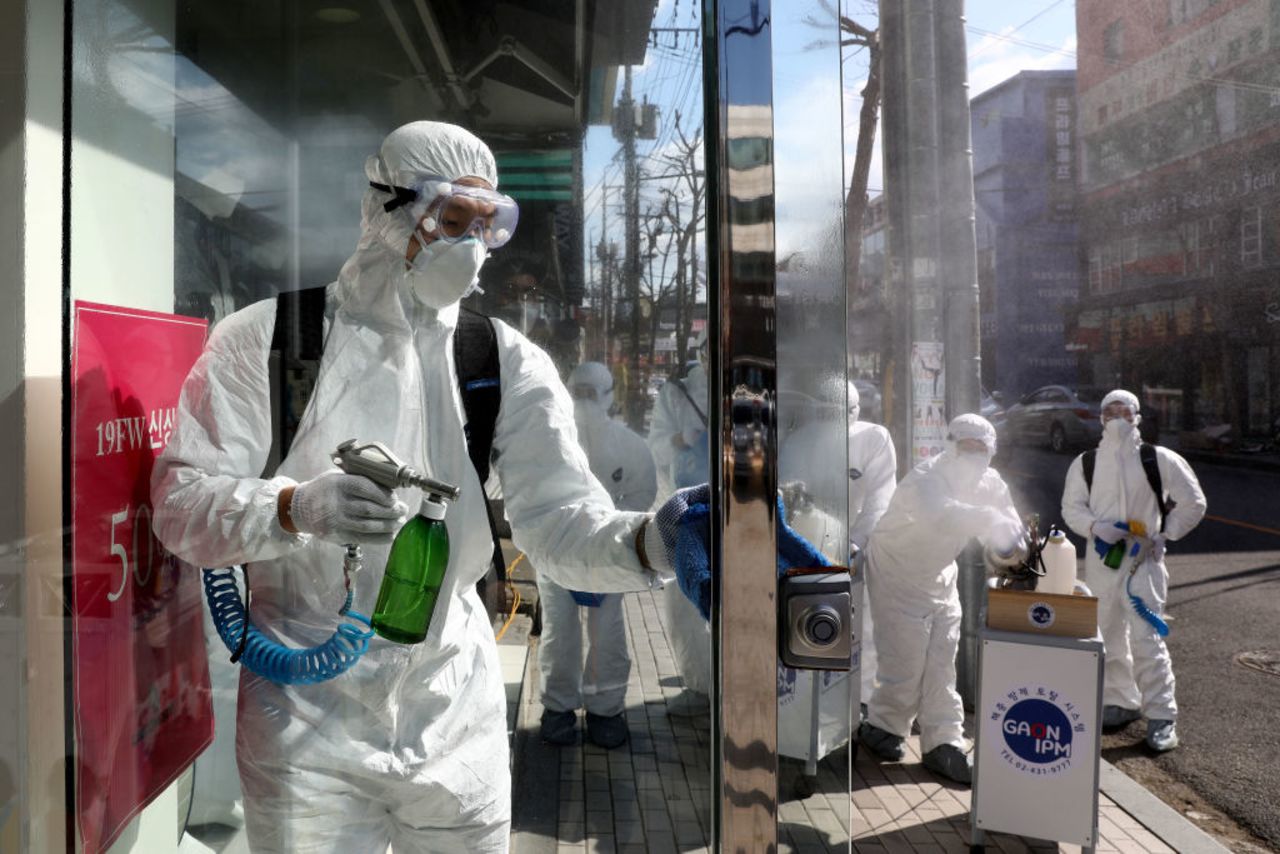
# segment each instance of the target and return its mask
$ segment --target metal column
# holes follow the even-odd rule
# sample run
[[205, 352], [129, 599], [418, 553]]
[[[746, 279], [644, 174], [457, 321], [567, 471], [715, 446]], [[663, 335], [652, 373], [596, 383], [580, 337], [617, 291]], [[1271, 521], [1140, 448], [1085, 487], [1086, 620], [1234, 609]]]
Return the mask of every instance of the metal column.
[[771, 13], [770, 0], [706, 0], [705, 68], [715, 76], [708, 79], [705, 126], [708, 191], [709, 295], [718, 341], [711, 354], [711, 430], [716, 436], [711, 471], [713, 519], [713, 561], [733, 577], [733, 585], [716, 584], [712, 619], [718, 719], [712, 754], [718, 795], [714, 800], [717, 851], [775, 851], [777, 835], [777, 663], [775, 502], [776, 486], [776, 355]]

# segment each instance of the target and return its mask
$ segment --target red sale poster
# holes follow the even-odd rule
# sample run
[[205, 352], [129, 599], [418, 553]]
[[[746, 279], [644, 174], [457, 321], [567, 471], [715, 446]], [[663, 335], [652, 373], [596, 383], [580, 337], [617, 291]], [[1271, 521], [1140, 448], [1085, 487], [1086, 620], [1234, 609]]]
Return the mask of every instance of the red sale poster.
[[72, 636], [77, 818], [84, 854], [104, 851], [138, 812], [177, 777], [213, 739], [213, 721], [202, 619], [202, 587], [198, 571], [167, 554], [152, 533], [149, 487], [154, 460], [161, 453], [174, 426], [182, 383], [203, 348], [207, 325], [201, 320], [77, 301], [73, 316], [71, 478], [73, 515]]

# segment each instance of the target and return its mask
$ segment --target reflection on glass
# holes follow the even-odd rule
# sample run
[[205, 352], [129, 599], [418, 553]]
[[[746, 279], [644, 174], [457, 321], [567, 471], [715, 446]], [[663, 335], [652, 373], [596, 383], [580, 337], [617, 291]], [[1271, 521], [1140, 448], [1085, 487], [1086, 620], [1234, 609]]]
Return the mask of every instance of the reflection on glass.
[[[832, 4], [815, 1], [788, 8], [774, 20], [774, 137], [777, 259], [778, 475], [788, 522], [836, 567], [850, 566], [849, 387], [846, 381], [846, 341], [843, 232], [843, 167], [840, 68], [840, 25]], [[846, 851], [849, 844], [850, 744], [855, 724], [858, 671], [800, 670], [778, 666], [778, 842], [781, 850]]]
[[[454, 123], [471, 130], [494, 151], [499, 189], [520, 206], [513, 240], [490, 252], [464, 305], [507, 323], [549, 356], [544, 369], [568, 385], [584, 459], [617, 508], [645, 512], [679, 487], [706, 482], [710, 457], [700, 10], [691, 4], [644, 2], [472, 7], [401, 0], [318, 9], [292, 2], [224, 6], [145, 0], [96, 0], [76, 9], [73, 297], [204, 318], [223, 341], [260, 302], [337, 281], [344, 312], [327, 316], [318, 379], [299, 381], [314, 365], [282, 359], [291, 384], [245, 417], [299, 430], [284, 475], [346, 436], [307, 435], [313, 409], [340, 412], [348, 391], [335, 386], [329, 347], [351, 355], [363, 333], [345, 341], [358, 312], [360, 282], [369, 281], [382, 238], [408, 239], [410, 227], [371, 201], [370, 181], [396, 186], [383, 140], [390, 130], [419, 118]], [[510, 696], [512, 834], [622, 846], [701, 848], [710, 840], [710, 644], [706, 617], [676, 585], [626, 595], [568, 588], [555, 582], [552, 561], [521, 556], [503, 516], [521, 519], [520, 491], [494, 477], [488, 485], [515, 596], [498, 595], [492, 574], [481, 591], [500, 644], [501, 672]], [[245, 803], [234, 768], [237, 682], [244, 677], [206, 622], [218, 740], [196, 763], [190, 797], [191, 834], [218, 848], [244, 834]], [[285, 578], [264, 561], [235, 576], [254, 588], [252, 622], [267, 634], [301, 647], [323, 639], [336, 619], [330, 593], [340, 598], [339, 554], [321, 581], [302, 571]], [[263, 804], [287, 767], [321, 755], [323, 738], [267, 746], [261, 715], [240, 712], [247, 796]], [[249, 809], [257, 832], [289, 844], [327, 833], [377, 840], [387, 829], [338, 810], [349, 827], [318, 819], [311, 827]], [[496, 743], [444, 780], [471, 801], [504, 803]], [[353, 610], [368, 612], [384, 554], [367, 545], [364, 577], [355, 576]], [[228, 455], [261, 443], [243, 441], [210, 407], [181, 417], [207, 417]], [[521, 447], [497, 446], [494, 473], [546, 448], [532, 431]], [[473, 477], [463, 456], [426, 469], [459, 484]], [[481, 527], [451, 536], [458, 552], [491, 550]], [[305, 692], [281, 688], [276, 707], [297, 722]], [[404, 437], [403, 420], [391, 415], [369, 429]], [[155, 842], [139, 824], [121, 837], [140, 847]], [[387, 376], [412, 380], [413, 363], [389, 364]], [[239, 700], [275, 690], [254, 676]], [[464, 485], [462, 501], [479, 501], [480, 485]], [[98, 200], [127, 199], [108, 217]], [[393, 449], [421, 466], [416, 446]], [[385, 400], [413, 394], [391, 382]], [[497, 807], [486, 820], [505, 833]], [[355, 385], [371, 395], [377, 382], [366, 378]], [[447, 609], [432, 624], [459, 619]]]

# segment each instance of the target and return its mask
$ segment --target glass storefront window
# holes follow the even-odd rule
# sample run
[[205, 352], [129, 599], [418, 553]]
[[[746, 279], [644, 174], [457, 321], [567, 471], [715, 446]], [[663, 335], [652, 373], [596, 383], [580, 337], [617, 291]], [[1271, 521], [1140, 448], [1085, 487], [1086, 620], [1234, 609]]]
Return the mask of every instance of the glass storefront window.
[[[11, 328], [0, 418], [18, 485], [0, 537], [0, 662], [0, 720], [16, 721], [0, 738], [0, 849], [123, 851], [174, 851], [175, 826], [189, 845], [377, 849], [449, 837], [454, 848], [696, 850], [714, 847], [740, 808], [747, 837], [771, 822], [779, 849], [842, 851], [921, 823], [946, 848], [963, 811], [883, 817], [903, 788], [963, 776], [984, 722], [978, 667], [997, 523], [964, 515], [970, 499], [1065, 533], [1098, 612], [1108, 663], [1099, 704], [1148, 719], [1106, 734], [1100, 755], [1163, 795], [1186, 792], [1229, 847], [1280, 845], [1268, 799], [1222, 780], [1223, 766], [1256, 788], [1276, 758], [1248, 735], [1270, 727], [1272, 653], [1280, 509], [1280, 231], [1274, 211], [1280, 188], [1280, 29], [1274, 0], [1078, 0], [1019, 10], [997, 0], [854, 3], [655, 0], [463, 3], [458, 0], [78, 0], [9, 12], [0, 100], [15, 104], [0, 177], [23, 190], [0, 226], [23, 284], [0, 308]], [[851, 568], [849, 671], [784, 666], [786, 642], [770, 632], [719, 647], [765, 615], [783, 631], [788, 580]], [[352, 614], [392, 614], [381, 590], [393, 535], [416, 513], [420, 551], [442, 548], [427, 488], [444, 497], [449, 571], [413, 582], [426, 640], [395, 645]], [[416, 472], [415, 486], [357, 487], [334, 466], [347, 439], [378, 442]], [[715, 566], [717, 556], [761, 557], [765, 520], [813, 546], [782, 580]], [[706, 537], [696, 542], [639, 523], [680, 489], [708, 482]], [[949, 464], [962, 458], [954, 417], [980, 415], [993, 435], [989, 502]], [[707, 551], [706, 575], [650, 586], [639, 568], [641, 549]], [[1177, 720], [1178, 753], [1138, 757], [1136, 747], [1164, 720]], [[1101, 564], [1117, 521], [1137, 551], [1127, 576]], [[1132, 431], [1103, 412], [1118, 388], [1138, 399]], [[1159, 641], [1128, 610], [1131, 593], [1168, 623]], [[925, 620], [935, 644], [909, 664], [907, 654]], [[1241, 716], [1225, 736], [1216, 722], [1224, 700]], [[232, 581], [256, 635], [228, 609]], [[303, 659], [328, 677], [303, 686]]]

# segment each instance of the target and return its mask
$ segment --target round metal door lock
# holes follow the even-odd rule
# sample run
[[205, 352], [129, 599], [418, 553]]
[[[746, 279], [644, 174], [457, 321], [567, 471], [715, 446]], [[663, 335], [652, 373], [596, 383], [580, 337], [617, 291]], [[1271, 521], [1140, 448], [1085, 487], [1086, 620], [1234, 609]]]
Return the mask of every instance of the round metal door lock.
[[828, 647], [836, 643], [839, 637], [841, 622], [838, 613], [831, 606], [823, 606], [811, 610], [802, 617], [802, 629], [806, 642], [814, 647], [821, 648]]

